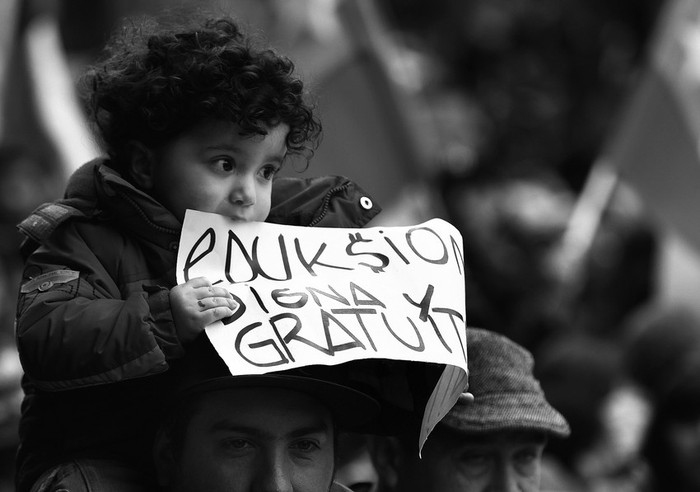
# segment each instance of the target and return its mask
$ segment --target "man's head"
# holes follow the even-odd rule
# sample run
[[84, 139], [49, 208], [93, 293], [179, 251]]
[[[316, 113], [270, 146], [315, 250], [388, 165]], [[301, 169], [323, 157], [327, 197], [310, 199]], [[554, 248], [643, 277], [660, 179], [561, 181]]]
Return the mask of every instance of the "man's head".
[[166, 417], [159, 430], [154, 447], [154, 457], [159, 484], [168, 492], [265, 491], [325, 492], [338, 490], [339, 486], [333, 482], [336, 462], [336, 436], [340, 430], [358, 431], [372, 425], [379, 414], [379, 405], [374, 398], [359, 390], [343, 375], [351, 373], [353, 369], [325, 371], [322, 365], [263, 375], [233, 376], [208, 343], [198, 340], [187, 354], [173, 370], [178, 381], [176, 395], [166, 406]]
[[569, 427], [564, 418], [547, 402], [538, 382], [533, 375], [533, 358], [528, 351], [505, 337], [486, 330], [467, 328], [467, 342], [469, 377], [469, 391], [474, 397], [463, 395], [431, 434], [423, 448], [421, 459], [417, 455], [417, 442], [414, 436], [403, 436], [393, 439], [380, 440], [375, 456], [386, 491], [417, 492], [435, 492], [504, 490], [539, 491], [541, 456], [549, 436], [563, 437], [569, 435]]
[[331, 485], [334, 472], [335, 425], [331, 411], [317, 399], [300, 391], [269, 387], [242, 387], [215, 391], [199, 395], [177, 435], [160, 434], [157, 447], [156, 460], [160, 483], [169, 491], [207, 492], [228, 491], [290, 491], [327, 492]]

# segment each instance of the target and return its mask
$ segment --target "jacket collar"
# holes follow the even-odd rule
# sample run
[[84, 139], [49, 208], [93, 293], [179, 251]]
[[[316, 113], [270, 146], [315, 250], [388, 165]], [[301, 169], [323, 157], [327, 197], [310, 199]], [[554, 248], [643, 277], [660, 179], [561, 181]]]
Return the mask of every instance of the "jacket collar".
[[136, 231], [150, 235], [155, 231], [179, 235], [181, 227], [179, 220], [155, 199], [126, 180], [104, 161], [97, 163], [94, 167], [94, 181], [100, 207], [104, 213], [119, 222], [127, 223], [132, 230], [136, 226]]
[[[35, 243], [50, 235], [59, 224], [72, 217], [100, 217], [113, 219], [149, 241], [163, 237], [155, 232], [166, 233], [172, 243], [172, 235], [179, 236], [181, 224], [172, 214], [149, 195], [138, 189], [110, 167], [108, 159], [100, 158], [84, 164], [69, 179], [63, 199], [39, 207], [17, 227]], [[355, 228], [362, 227], [382, 210], [365, 191], [349, 179], [341, 176], [324, 176], [309, 178], [286, 177], [276, 179], [273, 185], [272, 207], [268, 222], [288, 225]]]

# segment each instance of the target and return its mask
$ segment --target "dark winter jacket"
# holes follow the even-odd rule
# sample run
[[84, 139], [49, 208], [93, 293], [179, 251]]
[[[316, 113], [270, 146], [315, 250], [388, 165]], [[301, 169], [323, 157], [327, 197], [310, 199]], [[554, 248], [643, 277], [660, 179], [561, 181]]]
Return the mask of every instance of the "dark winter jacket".
[[[27, 490], [38, 475], [54, 464], [73, 458], [88, 456], [127, 458], [144, 465], [149, 458], [151, 433], [156, 429], [158, 403], [166, 398], [171, 385], [169, 365], [186, 351], [177, 337], [169, 308], [169, 291], [176, 283], [175, 268], [181, 223], [152, 198], [131, 185], [99, 159], [83, 166], [72, 177], [63, 200], [40, 207], [18, 227], [27, 237], [23, 251], [28, 255], [19, 296], [17, 320], [17, 341], [25, 376], [22, 383], [25, 391], [20, 428], [21, 447], [18, 456], [18, 491]], [[274, 184], [270, 222], [298, 225], [361, 227], [380, 211], [357, 185], [342, 177], [278, 178]]]

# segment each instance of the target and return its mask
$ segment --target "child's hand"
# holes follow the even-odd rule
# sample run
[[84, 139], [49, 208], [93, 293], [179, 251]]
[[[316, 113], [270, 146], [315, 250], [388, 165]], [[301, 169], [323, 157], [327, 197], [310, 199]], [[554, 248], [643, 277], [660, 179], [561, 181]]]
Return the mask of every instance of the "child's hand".
[[182, 343], [186, 343], [195, 339], [204, 329], [208, 325], [214, 322], [233, 315], [237, 305], [229, 291], [222, 287], [212, 286], [211, 282], [203, 277], [197, 277], [172, 288], [170, 292], [170, 301], [173, 318], [178, 336]]

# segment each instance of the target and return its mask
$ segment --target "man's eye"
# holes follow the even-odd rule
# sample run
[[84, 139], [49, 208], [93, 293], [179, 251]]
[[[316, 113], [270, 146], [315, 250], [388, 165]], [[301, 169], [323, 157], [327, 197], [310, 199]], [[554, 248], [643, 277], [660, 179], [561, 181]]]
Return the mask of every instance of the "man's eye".
[[239, 451], [247, 449], [251, 446], [249, 442], [243, 439], [237, 438], [231, 438], [233, 439], [228, 439], [223, 442], [224, 447], [229, 450], [234, 451]]
[[524, 468], [529, 468], [535, 466], [538, 462], [540, 458], [541, 454], [540, 450], [537, 448], [528, 448], [518, 451], [515, 455], [515, 460], [519, 467]]
[[517, 467], [521, 474], [526, 475], [534, 473], [540, 461], [542, 454], [539, 448], [528, 448], [519, 450], [514, 456], [514, 460]]
[[292, 446], [292, 448], [300, 451], [309, 452], [314, 451], [320, 449], [319, 444], [313, 440], [309, 439], [304, 439], [295, 442]]
[[487, 473], [491, 464], [489, 456], [485, 454], [470, 454], [462, 454], [459, 459], [459, 467], [466, 476], [471, 477], [476, 477]]

